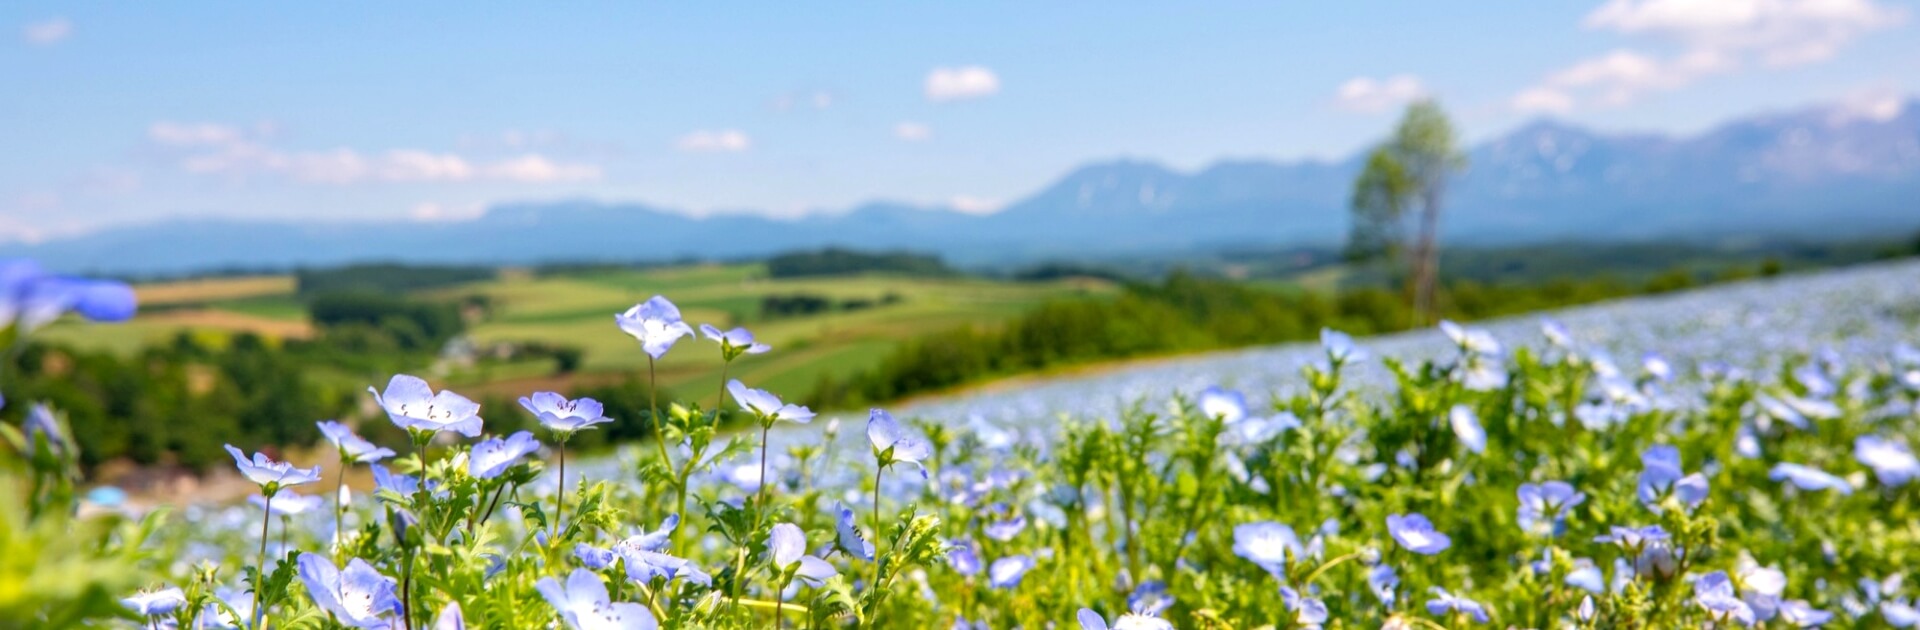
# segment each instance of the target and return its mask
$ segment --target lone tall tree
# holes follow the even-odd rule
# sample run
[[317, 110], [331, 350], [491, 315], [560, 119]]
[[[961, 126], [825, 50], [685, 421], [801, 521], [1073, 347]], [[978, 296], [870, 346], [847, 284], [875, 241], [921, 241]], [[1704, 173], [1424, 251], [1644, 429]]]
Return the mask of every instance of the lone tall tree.
[[[1466, 157], [1457, 149], [1455, 132], [1444, 111], [1433, 100], [1423, 100], [1410, 104], [1390, 139], [1371, 152], [1364, 169], [1356, 180], [1351, 201], [1353, 220], [1347, 252], [1351, 259], [1386, 258], [1390, 263], [1399, 258], [1403, 249], [1409, 249], [1411, 269], [1407, 277], [1407, 292], [1417, 324], [1432, 323], [1435, 314], [1438, 261], [1437, 227], [1448, 177], [1466, 165]], [[1410, 212], [1419, 219], [1410, 248], [1406, 248], [1405, 219]]]

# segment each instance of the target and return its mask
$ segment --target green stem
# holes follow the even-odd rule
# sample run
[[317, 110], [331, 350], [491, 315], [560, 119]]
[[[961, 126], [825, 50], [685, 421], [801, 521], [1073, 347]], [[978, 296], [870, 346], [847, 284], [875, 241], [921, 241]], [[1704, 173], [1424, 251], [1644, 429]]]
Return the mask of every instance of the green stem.
[[558, 489], [556, 494], [558, 503], [556, 512], [553, 538], [556, 542], [560, 534], [560, 525], [565, 515], [565, 468], [566, 460], [564, 442], [558, 452], [559, 463], [558, 470]]
[[877, 615], [879, 605], [881, 566], [884, 557], [880, 545], [884, 542], [883, 521], [880, 511], [881, 482], [885, 467], [877, 465], [873, 494], [873, 516], [875, 524], [874, 539], [875, 551], [873, 561], [874, 565], [872, 581], [869, 586], [869, 592], [872, 601], [867, 624], [871, 628], [873, 616]]
[[335, 499], [335, 519], [334, 542], [335, 546], [334, 553], [334, 560], [337, 565], [340, 561], [340, 557], [344, 549], [343, 515], [344, 509], [342, 496], [349, 460], [343, 457], [341, 461], [341, 465], [336, 486]]
[[665, 445], [666, 435], [664, 428], [664, 423], [660, 417], [657, 402], [657, 387], [656, 362], [652, 355], [648, 355], [649, 395], [649, 409], [653, 422], [656, 442], [662, 466], [667, 470], [672, 470], [669, 452]]
[[261, 606], [261, 597], [268, 570], [266, 566], [266, 547], [269, 534], [268, 530], [271, 517], [271, 502], [277, 490], [273, 483], [262, 488], [265, 494], [265, 500], [259, 552], [260, 562], [254, 586], [253, 614], [256, 627], [264, 629], [266, 625], [266, 617], [265, 612]]

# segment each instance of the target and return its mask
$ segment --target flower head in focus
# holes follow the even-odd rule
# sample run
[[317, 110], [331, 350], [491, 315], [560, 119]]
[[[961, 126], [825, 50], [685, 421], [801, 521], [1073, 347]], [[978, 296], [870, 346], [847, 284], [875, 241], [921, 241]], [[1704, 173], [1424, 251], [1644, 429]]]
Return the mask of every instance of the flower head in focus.
[[483, 420], [478, 416], [480, 405], [450, 390], [434, 392], [424, 379], [399, 373], [391, 378], [384, 392], [367, 388], [395, 425], [414, 433], [431, 435], [444, 431], [450, 431], [469, 438], [479, 436]]
[[618, 326], [641, 343], [644, 351], [655, 360], [660, 359], [682, 337], [692, 335], [692, 329], [682, 321], [679, 309], [663, 296], [656, 295], [646, 301], [638, 304], [615, 316]]

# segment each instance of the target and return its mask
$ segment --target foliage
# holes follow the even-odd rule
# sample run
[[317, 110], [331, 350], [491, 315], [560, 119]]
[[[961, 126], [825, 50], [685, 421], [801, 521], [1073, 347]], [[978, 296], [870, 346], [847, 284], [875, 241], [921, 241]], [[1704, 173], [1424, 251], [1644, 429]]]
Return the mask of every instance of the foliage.
[[377, 293], [394, 294], [423, 289], [438, 288], [492, 279], [498, 274], [492, 267], [468, 266], [441, 266], [392, 263], [348, 265], [322, 269], [300, 269], [295, 272], [297, 292], [304, 296], [332, 293]]
[[865, 273], [886, 273], [925, 276], [951, 276], [957, 273], [934, 255], [902, 251], [870, 253], [840, 248], [827, 248], [822, 250], [783, 253], [770, 257], [765, 264], [771, 278], [789, 278], [817, 276], [851, 275]]

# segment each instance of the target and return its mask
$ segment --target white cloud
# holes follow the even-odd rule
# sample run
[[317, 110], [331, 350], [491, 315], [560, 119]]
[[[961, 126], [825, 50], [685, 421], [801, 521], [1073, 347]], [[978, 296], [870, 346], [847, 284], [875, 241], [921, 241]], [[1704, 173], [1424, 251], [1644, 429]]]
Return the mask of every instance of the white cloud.
[[1586, 28], [1654, 39], [1675, 52], [1664, 54], [1622, 49], [1578, 62], [1521, 91], [1510, 102], [1516, 110], [1566, 112], [1582, 106], [1623, 106], [1650, 92], [1679, 89], [1710, 76], [1738, 71], [1749, 66], [1782, 67], [1826, 61], [1865, 34], [1902, 23], [1906, 12], [1871, 0], [1608, 0], [1582, 21]]
[[597, 165], [556, 162], [540, 154], [530, 153], [493, 161], [480, 161], [457, 153], [412, 149], [395, 149], [371, 155], [346, 147], [315, 151], [289, 151], [270, 146], [266, 137], [271, 135], [271, 126], [262, 126], [251, 133], [235, 126], [210, 123], [184, 123], [160, 122], [149, 127], [148, 138], [156, 145], [179, 153], [180, 168], [192, 174], [238, 177], [281, 176], [303, 183], [346, 185], [370, 182], [406, 183], [433, 182], [498, 181], [529, 183], [545, 183], [596, 180], [603, 174]]
[[1343, 110], [1362, 113], [1380, 113], [1428, 95], [1428, 91], [1416, 76], [1401, 74], [1377, 80], [1370, 77], [1356, 77], [1341, 84], [1336, 92], [1335, 105]]
[[732, 129], [714, 131], [698, 130], [685, 135], [677, 140], [676, 145], [681, 151], [696, 152], [740, 152], [751, 148], [751, 141], [748, 135], [741, 131]]
[[830, 108], [835, 102], [834, 94], [825, 90], [787, 92], [775, 96], [770, 104], [771, 108], [780, 112], [786, 112], [802, 106], [817, 110], [824, 110]]
[[1840, 99], [1832, 109], [1829, 118], [1831, 124], [1839, 125], [1855, 121], [1886, 122], [1898, 117], [1906, 109], [1908, 97], [1901, 92], [1883, 87], [1877, 87], [1853, 92]]
[[897, 139], [910, 142], [924, 141], [930, 139], [932, 134], [931, 128], [925, 124], [914, 122], [901, 122], [894, 125], [893, 134]]
[[58, 43], [70, 37], [73, 31], [73, 24], [64, 17], [56, 17], [46, 20], [27, 24], [22, 31], [22, 37], [29, 44], [46, 46]]
[[409, 216], [416, 222], [450, 222], [470, 220], [476, 218], [484, 214], [484, 206], [478, 204], [460, 205], [453, 205], [434, 202], [422, 202], [413, 206], [409, 212]]
[[1000, 90], [1000, 83], [996, 74], [990, 69], [980, 66], [951, 67], [934, 68], [925, 79], [924, 92], [927, 99], [934, 102], [943, 102], [987, 97], [996, 93]]
[[949, 200], [948, 205], [955, 210], [970, 214], [989, 214], [1001, 209], [1001, 204], [991, 200], [963, 195], [956, 195]]

